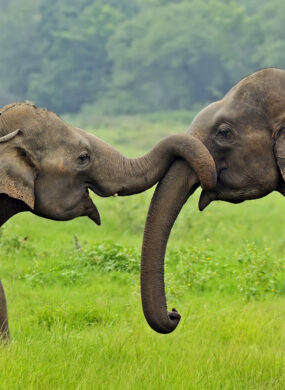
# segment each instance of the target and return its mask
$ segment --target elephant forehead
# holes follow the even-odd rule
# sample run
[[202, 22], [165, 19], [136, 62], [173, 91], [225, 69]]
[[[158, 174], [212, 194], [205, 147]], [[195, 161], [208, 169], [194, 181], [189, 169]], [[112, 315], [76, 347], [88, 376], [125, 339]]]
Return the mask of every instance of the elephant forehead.
[[225, 123], [232, 127], [241, 134], [254, 131], [255, 132], [263, 129], [266, 127], [267, 121], [264, 117], [264, 112], [253, 104], [250, 105], [245, 102], [237, 101], [231, 96], [224, 99], [207, 107], [196, 116], [188, 130], [188, 133], [204, 142], [206, 141], [211, 134], [215, 133], [219, 126]]
[[223, 99], [213, 103], [208, 106], [199, 112], [188, 129], [187, 133], [203, 141], [223, 122], [233, 124], [238, 116], [236, 111], [233, 106]]
[[66, 154], [78, 151], [80, 149], [85, 150], [89, 148], [90, 144], [87, 134], [81, 129], [74, 127], [68, 125], [56, 114], [43, 108], [38, 108], [30, 103], [12, 103], [1, 108], [0, 109], [0, 125], [1, 135], [4, 135], [20, 127], [25, 136], [25, 142], [36, 152], [44, 153], [46, 151], [53, 153], [56, 151], [60, 151], [66, 153]]
[[87, 137], [77, 132], [71, 127], [67, 126], [64, 122], [51, 125], [48, 123], [43, 123], [41, 129], [35, 128], [26, 131], [27, 141], [32, 146], [40, 153], [42, 158], [49, 156], [62, 157], [65, 159], [69, 159], [73, 158], [83, 151], [89, 151], [90, 147], [90, 143]]
[[200, 139], [202, 139], [204, 134], [211, 126], [214, 122], [214, 117], [219, 108], [220, 107], [219, 102], [215, 102], [200, 111], [194, 118], [192, 122], [187, 131], [187, 133], [188, 133]]

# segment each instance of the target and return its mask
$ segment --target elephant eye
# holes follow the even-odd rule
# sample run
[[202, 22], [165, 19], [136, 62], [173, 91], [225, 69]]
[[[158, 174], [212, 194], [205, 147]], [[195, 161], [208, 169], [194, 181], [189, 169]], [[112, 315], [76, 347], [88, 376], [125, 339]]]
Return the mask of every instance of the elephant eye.
[[229, 137], [231, 134], [231, 129], [227, 128], [228, 129], [221, 129], [217, 132], [216, 136], [225, 138], [229, 138]]
[[82, 153], [78, 158], [78, 159], [80, 163], [84, 163], [88, 161], [90, 161], [90, 155], [87, 153]]
[[215, 135], [216, 141], [222, 144], [227, 144], [231, 143], [234, 139], [234, 134], [231, 128], [227, 126], [228, 127], [223, 127], [219, 128]]

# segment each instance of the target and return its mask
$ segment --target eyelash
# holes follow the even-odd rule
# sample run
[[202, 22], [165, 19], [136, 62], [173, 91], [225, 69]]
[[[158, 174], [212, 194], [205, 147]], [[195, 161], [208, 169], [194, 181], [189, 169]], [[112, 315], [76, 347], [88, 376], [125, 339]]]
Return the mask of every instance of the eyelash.
[[228, 137], [226, 136], [231, 135], [231, 129], [227, 128], [229, 129], [222, 129], [218, 130], [218, 133], [217, 131], [216, 136], [221, 135], [224, 137]]
[[82, 161], [82, 163], [88, 160], [90, 160], [90, 157], [88, 153], [84, 153], [86, 154], [81, 154], [83, 155], [79, 156], [78, 160], [79, 159], [81, 163]]
[[231, 147], [235, 141], [235, 132], [231, 127], [231, 126], [224, 122], [218, 126], [214, 138], [216, 143], [221, 147]]

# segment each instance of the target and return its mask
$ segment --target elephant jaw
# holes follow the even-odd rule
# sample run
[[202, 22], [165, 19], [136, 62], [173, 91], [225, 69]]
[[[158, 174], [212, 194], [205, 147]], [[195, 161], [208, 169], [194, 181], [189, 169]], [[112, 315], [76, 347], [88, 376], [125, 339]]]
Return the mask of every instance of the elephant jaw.
[[230, 189], [226, 191], [220, 187], [217, 187], [216, 191], [207, 191], [203, 190], [201, 193], [199, 201], [199, 210], [202, 211], [213, 201], [218, 200], [225, 201], [230, 203], [237, 204], [241, 203], [247, 199], [256, 199], [257, 197], [254, 192], [250, 195], [245, 196], [244, 192], [242, 190], [238, 191]]
[[217, 199], [215, 192], [208, 191], [202, 190], [199, 200], [199, 210], [202, 211], [209, 205], [212, 201]]
[[86, 187], [85, 198], [86, 198], [88, 202], [87, 207], [87, 216], [99, 226], [101, 225], [101, 220], [99, 212], [97, 208], [91, 199], [89, 195], [88, 187], [87, 189]]
[[108, 197], [113, 196], [115, 197], [119, 195], [117, 192], [115, 193], [112, 191], [108, 191], [101, 189], [94, 185], [88, 182], [84, 196], [86, 202], [86, 198], [88, 202], [86, 207], [87, 211], [86, 215], [98, 225], [101, 225], [101, 220], [99, 212], [89, 195], [89, 190], [90, 190], [95, 194], [101, 197]]

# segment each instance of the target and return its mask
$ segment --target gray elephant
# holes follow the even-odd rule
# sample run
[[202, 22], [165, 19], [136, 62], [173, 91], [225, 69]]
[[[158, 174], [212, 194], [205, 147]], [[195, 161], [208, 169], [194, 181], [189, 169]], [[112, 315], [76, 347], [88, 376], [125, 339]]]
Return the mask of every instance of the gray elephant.
[[[122, 195], [130, 195], [144, 191], [154, 185], [163, 175], [176, 157], [185, 158], [197, 174], [202, 186], [206, 189], [214, 188], [216, 181], [215, 164], [207, 149], [200, 140], [182, 135], [176, 135], [165, 138], [143, 157], [136, 159], [128, 159], [96, 136], [89, 134], [82, 130], [68, 125], [54, 113], [26, 103], [13, 103], [0, 109], [0, 226], [11, 217], [20, 212], [29, 211], [39, 216], [54, 220], [68, 220], [81, 216], [87, 216], [100, 226], [100, 215], [89, 195], [89, 189], [100, 196], [107, 197], [115, 194]], [[9, 333], [5, 294], [0, 281], [0, 335], [7, 338]]]
[[[221, 100], [209, 105], [196, 116], [186, 134], [196, 138], [206, 146], [215, 162], [217, 175], [217, 183], [214, 189], [208, 190], [203, 190], [199, 202], [199, 207], [201, 211], [213, 201], [220, 200], [237, 203], [266, 196], [273, 191], [278, 191], [285, 196], [285, 71], [272, 68], [259, 71], [243, 79], [228, 92]], [[169, 235], [174, 222], [185, 202], [201, 183], [194, 170], [183, 161], [175, 161], [158, 185], [155, 192], [150, 206], [145, 229], [142, 253], [141, 274], [141, 291], [144, 314], [150, 326], [159, 333], [171, 333], [179, 323], [180, 315], [174, 308], [171, 312], [167, 312], [167, 308], [164, 287], [164, 256]]]

